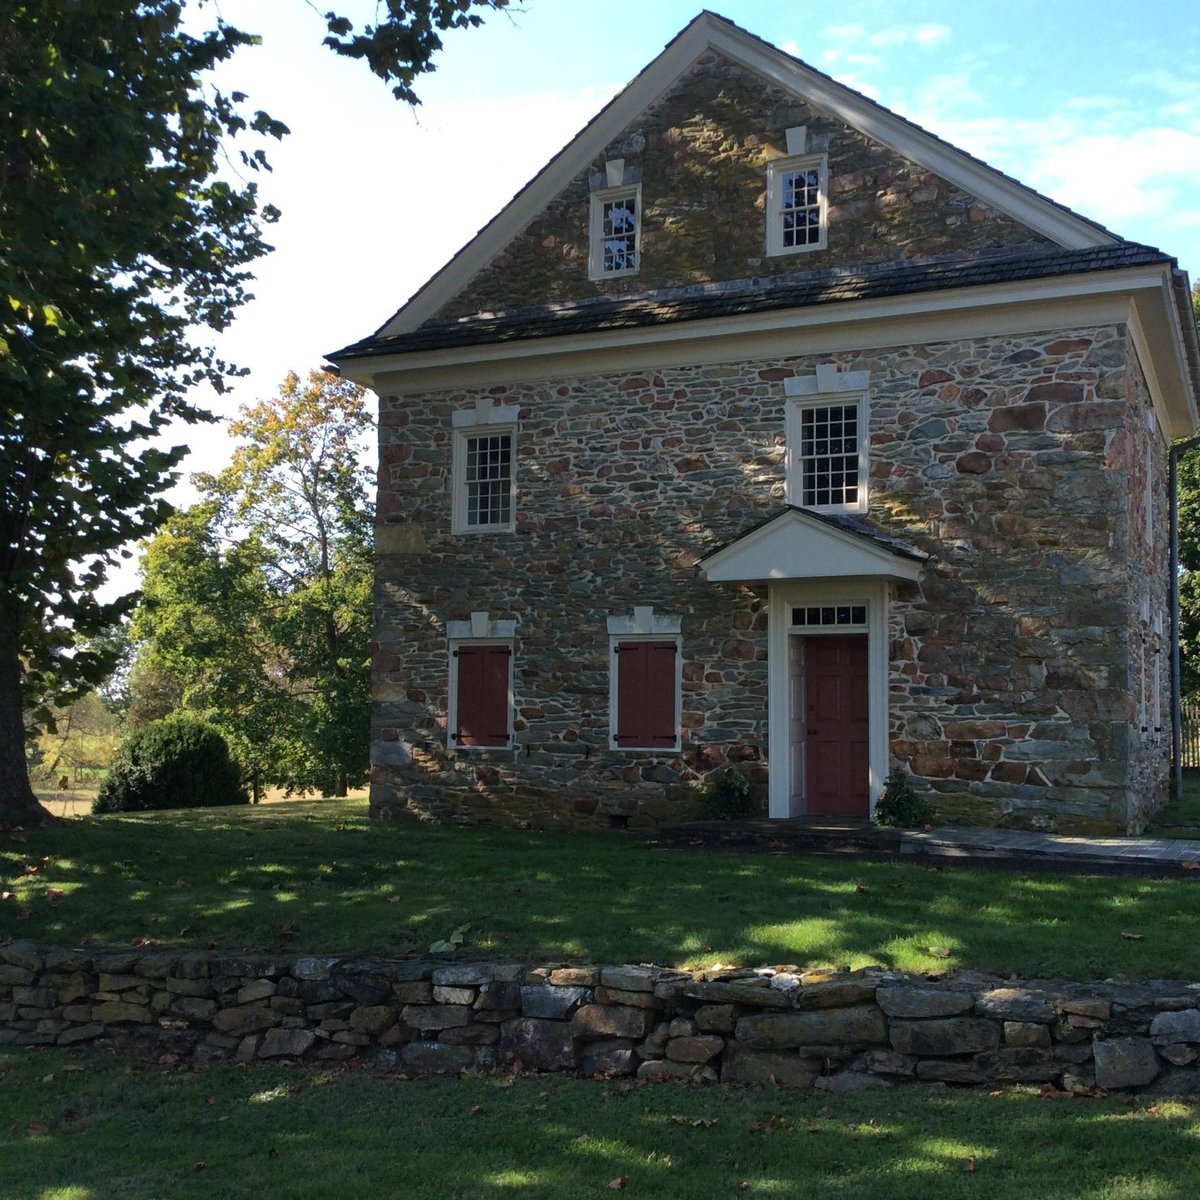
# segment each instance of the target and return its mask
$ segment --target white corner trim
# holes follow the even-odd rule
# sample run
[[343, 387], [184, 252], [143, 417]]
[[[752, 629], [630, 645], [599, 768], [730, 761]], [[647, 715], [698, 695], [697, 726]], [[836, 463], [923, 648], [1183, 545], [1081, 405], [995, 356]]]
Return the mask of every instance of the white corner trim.
[[492, 403], [490, 397], [477, 397], [472, 408], [455, 410], [452, 414], [452, 428], [468, 428], [480, 426], [505, 425], [515, 424], [519, 416], [519, 405], [497, 405]]
[[448, 639], [452, 641], [475, 639], [507, 640], [515, 638], [517, 622], [513, 620], [504, 620], [492, 619], [486, 611], [472, 611], [469, 620], [446, 620], [446, 634]]
[[811, 396], [845, 392], [864, 392], [870, 389], [870, 371], [844, 371], [839, 369], [837, 363], [817, 364], [815, 375], [790, 377], [783, 380], [785, 397]]
[[653, 606], [635, 606], [631, 615], [611, 615], [607, 617], [607, 631], [610, 636], [622, 636], [641, 635], [645, 636], [668, 635], [678, 635], [681, 631], [681, 616], [668, 614], [655, 614]]

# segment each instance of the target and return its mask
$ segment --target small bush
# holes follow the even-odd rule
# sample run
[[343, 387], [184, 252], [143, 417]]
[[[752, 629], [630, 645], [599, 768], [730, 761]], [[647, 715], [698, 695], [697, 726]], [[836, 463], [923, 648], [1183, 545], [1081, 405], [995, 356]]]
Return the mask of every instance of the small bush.
[[919, 828], [933, 821], [934, 813], [928, 801], [914, 789], [907, 774], [897, 766], [886, 778], [883, 791], [876, 805], [875, 820], [880, 825], [902, 828]]
[[751, 792], [750, 782], [744, 774], [733, 767], [727, 767], [721, 771], [712, 774], [705, 780], [700, 807], [702, 815], [712, 820], [742, 820], [755, 815], [755, 804]]
[[129, 734], [118, 749], [111, 768], [93, 804], [93, 813], [125, 812], [207, 806], [248, 804], [247, 794], [241, 783], [241, 771], [231, 757], [227, 742], [216, 728], [193, 715], [180, 713], [141, 727]]

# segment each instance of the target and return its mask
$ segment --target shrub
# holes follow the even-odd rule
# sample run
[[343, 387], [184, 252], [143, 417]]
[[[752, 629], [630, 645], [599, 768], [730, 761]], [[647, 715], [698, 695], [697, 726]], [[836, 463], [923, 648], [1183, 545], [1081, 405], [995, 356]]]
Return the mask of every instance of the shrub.
[[710, 774], [704, 784], [700, 808], [703, 816], [716, 820], [741, 820], [755, 815], [755, 803], [751, 793], [751, 786], [748, 778], [734, 767], [727, 767], [721, 771]]
[[905, 772], [898, 766], [887, 776], [883, 790], [876, 806], [875, 819], [878, 824], [900, 828], [919, 828], [931, 822], [935, 816], [927, 799], [916, 791]]
[[93, 813], [101, 813], [244, 804], [249, 800], [241, 781], [241, 770], [232, 758], [226, 740], [216, 728], [191, 714], [181, 713], [148, 724], [129, 733], [118, 749], [112, 766], [93, 804]]

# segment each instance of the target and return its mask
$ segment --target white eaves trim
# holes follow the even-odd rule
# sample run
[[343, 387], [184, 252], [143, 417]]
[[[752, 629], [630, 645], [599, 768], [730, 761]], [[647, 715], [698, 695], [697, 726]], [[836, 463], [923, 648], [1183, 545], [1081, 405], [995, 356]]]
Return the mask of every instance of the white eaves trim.
[[934, 172], [987, 205], [1070, 250], [1112, 244], [1119, 239], [885, 109], [708, 12], [702, 13], [559, 153], [519, 194], [375, 333], [378, 338], [411, 332], [428, 320], [498, 254], [643, 110], [653, 104], [700, 55], [712, 49], [835, 115], [856, 130]]

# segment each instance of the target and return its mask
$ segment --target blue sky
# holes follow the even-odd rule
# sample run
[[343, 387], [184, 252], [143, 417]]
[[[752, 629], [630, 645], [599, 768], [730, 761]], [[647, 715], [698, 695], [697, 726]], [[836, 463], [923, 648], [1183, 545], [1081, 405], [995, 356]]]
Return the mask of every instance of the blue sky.
[[[320, 46], [326, 0], [221, 0], [201, 8], [263, 35], [263, 46], [240, 53], [222, 80], [292, 126], [292, 136], [270, 152], [276, 170], [263, 181], [264, 195], [285, 212], [270, 236], [278, 250], [259, 267], [258, 298], [220, 340], [225, 355], [252, 370], [223, 410], [271, 392], [289, 367], [304, 373], [326, 352], [373, 331], [465, 242], [701, 9], [698, 0], [646, 0], [624, 7], [607, 0], [528, 0], [521, 10], [490, 16], [483, 28], [449, 34], [435, 73], [417, 82], [424, 103], [414, 114], [358, 63], [341, 60]], [[1105, 0], [841, 1], [831, 6], [760, 0], [708, 0], [715, 10], [921, 125], [1132, 240], [1158, 245], [1196, 275], [1200, 262], [1200, 1], [1142, 0], [1137, 6]], [[187, 470], [220, 468], [229, 446], [216, 429], [187, 432], [196, 450]], [[373, 11], [367, 0], [345, 0], [337, 7], [353, 16]]]

